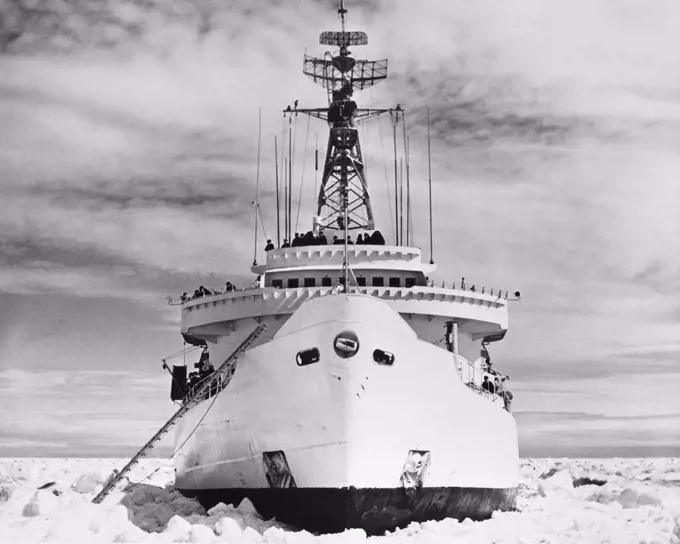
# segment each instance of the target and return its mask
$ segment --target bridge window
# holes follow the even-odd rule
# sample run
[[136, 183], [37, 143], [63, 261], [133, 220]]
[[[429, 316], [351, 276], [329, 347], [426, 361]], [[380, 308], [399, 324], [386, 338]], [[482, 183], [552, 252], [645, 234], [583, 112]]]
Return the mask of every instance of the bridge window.
[[394, 354], [380, 349], [375, 349], [373, 354], [374, 361], [378, 363], [378, 364], [390, 366], [394, 363]]
[[298, 288], [299, 286], [299, 279], [297, 278], [290, 278], [287, 280], [287, 284], [288, 288]]
[[330, 277], [326, 276], [322, 278], [321, 285], [324, 287], [331, 287], [332, 285], [332, 281]]
[[296, 361], [298, 366], [305, 366], [311, 364], [317, 363], [320, 359], [320, 354], [319, 349], [315, 347], [310, 349], [304, 350], [297, 353], [296, 357]]
[[281, 279], [273, 279], [272, 282], [272, 287], [276, 288], [280, 288], [279, 289], [283, 287], [283, 280]]
[[357, 278], [357, 282], [358, 286], [362, 287], [366, 287], [366, 278], [362, 276], [358, 277]]
[[372, 280], [372, 285], [375, 287], [383, 287], [384, 285], [384, 278], [382, 277], [373, 277]]
[[400, 278], [398, 277], [390, 277], [389, 280], [389, 287], [400, 287], [401, 285]]
[[307, 288], [311, 287], [315, 287], [316, 283], [316, 279], [314, 278], [304, 278], [304, 287], [308, 287]]
[[410, 288], [414, 286], [416, 282], [415, 279], [416, 278], [405, 278], [405, 286], [406, 288]]

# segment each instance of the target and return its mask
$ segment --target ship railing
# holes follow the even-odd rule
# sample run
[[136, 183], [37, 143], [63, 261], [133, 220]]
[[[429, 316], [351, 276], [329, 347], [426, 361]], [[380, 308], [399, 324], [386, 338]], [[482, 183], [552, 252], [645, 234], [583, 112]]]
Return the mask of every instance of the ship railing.
[[[445, 289], [463, 291], [474, 293], [486, 294], [491, 296], [497, 296], [497, 300], [508, 300], [508, 291], [503, 292], [492, 289], [487, 293], [483, 287], [481, 290], [457, 288], [455, 281], [448, 285], [444, 281], [440, 285], [430, 280], [427, 284], [427, 286], [419, 285], [392, 287], [362, 286], [358, 288], [358, 292], [369, 295], [371, 291], [378, 289], [408, 290], [426, 287], [436, 289]], [[180, 306], [190, 302], [199, 301], [208, 301], [215, 297], [224, 295], [231, 292], [236, 293], [246, 293], [250, 291], [258, 291], [264, 288], [259, 285], [251, 285], [247, 287], [236, 288], [229, 290], [224, 288], [220, 290], [214, 290], [209, 294], [204, 294], [198, 297], [192, 295], [183, 300], [179, 297], [167, 296], [168, 304], [175, 306]], [[277, 287], [276, 289], [282, 290], [319, 289], [325, 289], [317, 287], [309, 288], [301, 287], [289, 288]], [[333, 287], [330, 286], [325, 288], [330, 294], [333, 290]]]
[[[226, 387], [227, 381], [227, 377], [224, 373], [220, 373], [220, 375], [213, 385], [204, 393], [204, 397], [199, 400], [205, 400], [216, 395]], [[187, 391], [184, 398], [189, 400], [205, 383], [213, 378], [213, 374], [211, 374], [206, 376], [197, 382], [189, 389]]]
[[203, 294], [200, 296], [191, 295], [182, 300], [182, 295], [175, 297], [170, 295], [166, 296], [169, 305], [175, 306], [179, 306], [198, 300], [208, 300], [216, 296], [220, 296], [232, 292], [244, 292], [258, 290], [262, 287], [258, 285], [251, 284], [246, 287], [237, 287], [235, 286], [231, 289], [227, 289], [226, 286], [219, 289], [210, 289], [211, 293], [209, 294]]
[[[482, 294], [488, 294], [492, 296], [496, 296], [500, 299], [508, 300], [509, 294], [507, 290], [504, 293], [502, 289], [492, 288], [487, 289], [486, 286], [481, 286], [481, 289], [478, 289], [475, 284], [470, 285], [465, 283], [465, 281], [460, 282], [456, 288], [456, 281], [454, 281], [448, 284], [444, 279], [441, 283], [441, 288], [448, 288], [453, 290], [457, 289], [463, 291], [478, 292]], [[431, 287], [437, 287], [437, 282], [432, 282]]]
[[[456, 367], [462, 382], [472, 391], [493, 402], [499, 402], [503, 400], [506, 411], [511, 412], [511, 401], [512, 395], [507, 388], [505, 379], [501, 379], [499, 387], [495, 383], [495, 377], [503, 377], [494, 370], [485, 366], [481, 358], [472, 363], [464, 357], [458, 356]], [[494, 387], [493, 393], [481, 387], [484, 376], [488, 376]], [[465, 373], [462, 369], [466, 369]]]
[[[211, 293], [198, 296], [190, 295], [184, 299], [180, 296], [176, 298], [172, 296], [166, 296], [168, 304], [174, 306], [181, 305], [198, 300], [210, 300], [212, 297], [219, 296], [232, 292], [243, 292], [259, 290], [265, 286], [260, 284], [259, 280], [256, 280], [246, 287], [237, 287], [232, 285], [232, 289], [227, 289], [226, 285], [219, 289], [210, 289]], [[447, 283], [444, 279], [441, 284], [430, 279], [427, 280], [427, 288], [438, 288], [454, 290], [485, 294], [492, 296], [497, 296], [497, 299], [509, 300], [509, 292], [494, 288], [486, 289], [485, 285], [479, 289], [473, 284], [466, 283], [464, 278], [456, 287], [456, 282]], [[368, 286], [362, 287], [358, 290], [365, 294], [372, 288]], [[405, 286], [398, 288], [408, 289], [422, 287], [422, 285], [414, 285], [409, 287]], [[519, 292], [514, 294], [519, 297]]]

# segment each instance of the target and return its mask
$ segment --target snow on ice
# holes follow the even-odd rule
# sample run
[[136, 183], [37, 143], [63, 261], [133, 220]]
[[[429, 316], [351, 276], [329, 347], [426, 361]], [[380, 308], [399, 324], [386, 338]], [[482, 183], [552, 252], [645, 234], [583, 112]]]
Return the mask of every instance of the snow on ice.
[[[353, 544], [368, 540], [363, 530], [352, 530], [338, 535], [314, 535], [260, 517], [248, 500], [238, 505], [220, 504], [206, 512], [196, 501], [186, 498], [172, 489], [173, 470], [164, 460], [145, 459], [130, 473], [130, 482], [142, 482], [128, 491], [116, 491], [97, 506], [90, 502], [113, 470], [124, 465], [126, 461], [117, 459], [0, 459], [0, 542], [159, 542], [227, 542], [237, 544]], [[547, 543], [680, 544], [680, 459], [529, 459], [523, 461], [517, 512], [495, 512], [491, 519], [481, 522], [448, 520], [418, 524], [369, 540], [380, 540], [388, 544], [471, 543], [518, 544]]]

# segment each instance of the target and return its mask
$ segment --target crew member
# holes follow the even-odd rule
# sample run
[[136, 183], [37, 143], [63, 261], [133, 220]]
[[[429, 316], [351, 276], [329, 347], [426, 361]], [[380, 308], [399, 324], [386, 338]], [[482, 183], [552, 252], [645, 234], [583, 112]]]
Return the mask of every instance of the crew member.
[[489, 379], [487, 375], [485, 375], [481, 387], [482, 389], [491, 393], [492, 391], [493, 384], [489, 381]]
[[370, 237], [370, 243], [374, 245], [385, 245], [385, 240], [383, 236], [380, 232], [381, 231], [375, 231]]
[[301, 243], [300, 245], [308, 246], [312, 246], [317, 244], [317, 240], [316, 240], [313, 232], [312, 231], [308, 231], [301, 239]]

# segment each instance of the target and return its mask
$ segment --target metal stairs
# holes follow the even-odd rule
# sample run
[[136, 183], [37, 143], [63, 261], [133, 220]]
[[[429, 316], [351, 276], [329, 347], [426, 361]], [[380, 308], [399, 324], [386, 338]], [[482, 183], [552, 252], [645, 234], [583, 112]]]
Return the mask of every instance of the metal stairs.
[[202, 384], [192, 391], [191, 395], [178, 410], [130, 460], [120, 472], [106, 484], [92, 502], [96, 504], [100, 503], [115, 487], [123, 478], [187, 412], [205, 398], [207, 393], [214, 384], [221, 382], [222, 389], [226, 387], [234, 374], [235, 364], [239, 355], [246, 351], [266, 329], [266, 325], [262, 323], [258, 325], [212, 375]]

